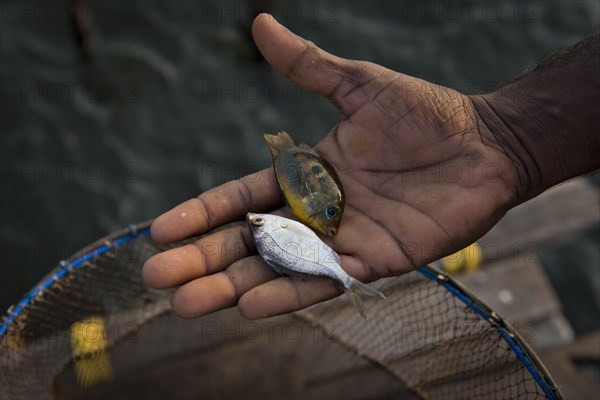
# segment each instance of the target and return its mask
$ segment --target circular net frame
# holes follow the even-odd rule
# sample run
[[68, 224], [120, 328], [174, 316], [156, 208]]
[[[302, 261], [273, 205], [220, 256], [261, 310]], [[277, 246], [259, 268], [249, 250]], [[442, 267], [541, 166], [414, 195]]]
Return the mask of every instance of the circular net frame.
[[[558, 389], [535, 355], [506, 322], [450, 278], [429, 266], [402, 276], [383, 279], [373, 285], [386, 294], [386, 299], [366, 301], [368, 320], [363, 320], [345, 295], [292, 314], [256, 321], [244, 320], [234, 307], [194, 320], [182, 320], [172, 314], [169, 303], [171, 292], [149, 289], [141, 280], [141, 268], [145, 260], [166, 247], [155, 244], [149, 237], [147, 223], [131, 227], [99, 241], [63, 262], [4, 316], [0, 330], [0, 398], [291, 398], [514, 399], [561, 398]], [[72, 325], [91, 318], [102, 319], [105, 342], [101, 350], [107, 354], [112, 377], [85, 387], [77, 380], [75, 371], [79, 356], [72, 346]]]

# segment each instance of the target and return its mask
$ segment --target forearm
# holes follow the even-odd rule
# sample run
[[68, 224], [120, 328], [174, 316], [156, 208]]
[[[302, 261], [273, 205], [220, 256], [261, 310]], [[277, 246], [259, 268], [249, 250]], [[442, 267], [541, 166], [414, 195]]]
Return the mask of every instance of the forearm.
[[600, 35], [595, 35], [561, 52], [540, 64], [536, 69], [498, 91], [484, 95], [470, 96], [482, 121], [502, 148], [513, 161], [519, 175], [518, 202], [522, 202], [565, 180], [600, 168]]

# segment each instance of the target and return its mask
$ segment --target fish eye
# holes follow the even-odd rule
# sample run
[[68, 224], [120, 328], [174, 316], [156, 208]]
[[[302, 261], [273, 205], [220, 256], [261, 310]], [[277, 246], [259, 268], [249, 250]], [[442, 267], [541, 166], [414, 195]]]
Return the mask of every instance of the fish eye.
[[325, 212], [327, 219], [333, 218], [336, 217], [337, 213], [337, 209], [334, 207], [329, 207], [327, 208], [326, 208]]
[[265, 220], [262, 218], [256, 218], [251, 221], [252, 225], [259, 227], [264, 225], [265, 224]]

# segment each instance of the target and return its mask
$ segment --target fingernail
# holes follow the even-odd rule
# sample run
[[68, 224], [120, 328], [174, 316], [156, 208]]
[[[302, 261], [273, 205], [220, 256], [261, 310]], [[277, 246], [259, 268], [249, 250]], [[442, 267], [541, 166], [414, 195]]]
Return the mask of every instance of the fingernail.
[[270, 14], [266, 12], [260, 12], [262, 13], [258, 13], [254, 20], [255, 23], [256, 21], [264, 16], [273, 20], [275, 20], [275, 18]]

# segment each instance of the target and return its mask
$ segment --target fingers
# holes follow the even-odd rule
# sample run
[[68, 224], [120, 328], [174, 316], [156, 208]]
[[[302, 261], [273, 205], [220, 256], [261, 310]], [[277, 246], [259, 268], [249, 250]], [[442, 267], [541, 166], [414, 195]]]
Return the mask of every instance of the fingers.
[[[196, 279], [180, 287], [173, 296], [171, 302], [174, 313], [183, 318], [197, 318], [238, 304], [242, 315], [249, 319], [263, 318], [297, 310], [338, 295], [341, 291], [335, 286], [333, 282], [323, 278], [293, 278], [281, 277], [269, 269], [258, 255], [238, 261], [222, 272]], [[250, 291], [250, 297], [245, 296]]]
[[252, 31], [256, 44], [263, 55], [275, 70], [302, 88], [317, 92], [331, 100], [342, 113], [350, 114], [366, 101], [365, 92], [355, 89], [373, 78], [373, 74], [369, 73], [368, 63], [348, 60], [330, 54], [320, 49], [310, 42], [296, 35], [281, 25], [270, 14], [259, 14], [254, 21]]
[[221, 271], [240, 259], [245, 258], [255, 253], [253, 242], [248, 229], [243, 223], [236, 226], [216, 232], [201, 239], [192, 244], [164, 251], [153, 256], [146, 261], [142, 271], [144, 282], [155, 289], [163, 289], [180, 285], [191, 280]]
[[236, 305], [240, 296], [252, 288], [276, 278], [276, 274], [267, 267], [259, 256], [253, 256], [237, 261], [224, 271], [194, 280], [180, 287], [172, 297], [172, 306], [174, 313], [183, 318], [195, 318]]
[[[273, 280], [249, 290], [241, 296], [238, 302], [238, 307], [242, 315], [248, 319], [264, 318], [291, 312], [305, 308], [309, 306], [332, 298], [342, 293], [341, 289], [329, 279], [318, 277], [308, 277], [304, 278], [282, 278]], [[346, 256], [341, 256], [341, 263], [345, 270], [351, 275], [360, 280], [365, 279], [368, 273], [358, 258]]]
[[[194, 280], [184, 285], [175, 292], [172, 299], [173, 311], [179, 316], [185, 318], [196, 318], [238, 304], [241, 314], [249, 319], [262, 318], [294, 311], [334, 297], [340, 294], [341, 290], [329, 279], [318, 277], [287, 278], [281, 277], [273, 272], [267, 267], [259, 256], [253, 256], [237, 261], [224, 271]], [[365, 268], [357, 258], [342, 256], [342, 265], [350, 274], [359, 278], [365, 278]]]
[[275, 208], [283, 202], [272, 169], [266, 169], [234, 181], [231, 181], [203, 193], [197, 198], [186, 201], [158, 217], [151, 226], [152, 239], [159, 243], [166, 243], [181, 240], [191, 236], [202, 234], [228, 223], [242, 219], [247, 212], [260, 212]]

